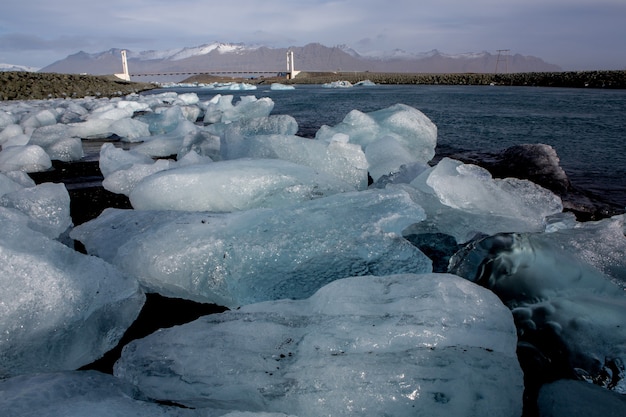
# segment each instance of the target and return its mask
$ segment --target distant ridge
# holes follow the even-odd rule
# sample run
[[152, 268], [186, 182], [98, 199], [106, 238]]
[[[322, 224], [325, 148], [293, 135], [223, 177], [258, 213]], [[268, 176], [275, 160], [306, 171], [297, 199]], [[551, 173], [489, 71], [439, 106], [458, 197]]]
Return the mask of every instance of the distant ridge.
[[[419, 54], [415, 54], [400, 50], [384, 52], [361, 54], [345, 45], [329, 47], [314, 42], [301, 47], [279, 48], [215, 42], [199, 46], [157, 51], [127, 51], [130, 74], [148, 73], [211, 71], [219, 70], [240, 71], [286, 71], [286, 52], [291, 49], [294, 53], [296, 69], [307, 71], [360, 71], [414, 73], [494, 73], [498, 59], [497, 55], [485, 51], [481, 52], [451, 55], [435, 50]], [[95, 53], [78, 52], [41, 69], [40, 72], [75, 73], [85, 73], [97, 75], [118, 73], [121, 68], [121, 49], [114, 48], [107, 51]], [[522, 72], [544, 72], [562, 71], [559, 66], [548, 63], [537, 57], [512, 54], [499, 62], [499, 72], [517, 73]]]

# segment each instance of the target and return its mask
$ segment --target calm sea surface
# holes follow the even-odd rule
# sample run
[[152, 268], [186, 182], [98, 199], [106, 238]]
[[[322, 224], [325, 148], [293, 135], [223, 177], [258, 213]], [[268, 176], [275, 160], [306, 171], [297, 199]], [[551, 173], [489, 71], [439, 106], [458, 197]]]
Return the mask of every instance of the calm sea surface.
[[338, 124], [352, 108], [367, 112], [381, 109], [397, 103], [407, 104], [424, 112], [438, 126], [438, 145], [447, 152], [464, 151], [492, 151], [523, 143], [542, 143], [550, 145], [556, 149], [563, 167], [574, 184], [599, 194], [626, 207], [626, 90], [578, 89], [489, 86], [409, 86], [405, 85], [361, 87], [334, 89], [313, 85], [297, 85], [295, 90], [270, 90], [268, 86], [259, 86], [257, 90], [243, 91], [224, 91], [196, 88], [179, 88], [178, 92], [196, 92], [204, 102], [217, 94], [233, 94], [235, 103], [241, 95], [272, 98], [275, 104], [272, 114], [288, 114], [294, 116], [300, 127], [299, 136], [313, 137], [320, 126]]

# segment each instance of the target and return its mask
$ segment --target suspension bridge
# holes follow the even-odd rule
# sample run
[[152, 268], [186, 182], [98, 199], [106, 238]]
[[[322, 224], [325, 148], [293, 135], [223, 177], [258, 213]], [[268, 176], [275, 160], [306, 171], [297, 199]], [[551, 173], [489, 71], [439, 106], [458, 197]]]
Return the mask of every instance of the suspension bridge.
[[187, 76], [204, 74], [209, 75], [244, 75], [248, 76], [257, 75], [262, 75], [283, 76], [289, 79], [295, 78], [300, 71], [295, 70], [293, 51], [287, 51], [287, 67], [286, 71], [268, 70], [261, 71], [249, 70], [219, 70], [197, 71], [156, 72], [152, 73], [130, 73], [129, 70], [127, 60], [126, 50], [121, 50], [122, 62], [122, 68], [123, 72], [114, 74], [118, 78], [128, 81], [130, 81], [132, 77], [147, 77], [170, 76]]

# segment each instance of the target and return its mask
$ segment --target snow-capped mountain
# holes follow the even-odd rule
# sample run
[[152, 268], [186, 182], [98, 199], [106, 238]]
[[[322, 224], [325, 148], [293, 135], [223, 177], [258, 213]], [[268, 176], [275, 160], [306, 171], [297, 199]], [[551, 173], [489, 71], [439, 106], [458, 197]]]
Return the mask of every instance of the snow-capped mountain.
[[[279, 48], [271, 48], [264, 46], [253, 46], [237, 43], [212, 42], [198, 46], [164, 50], [138, 51], [127, 51], [129, 70], [131, 74], [216, 71], [272, 71], [281, 72], [286, 70], [286, 53], [290, 50], [294, 52], [296, 69], [303, 71], [352, 71], [430, 73], [490, 73], [494, 71], [498, 56], [485, 51], [476, 53], [472, 52], [454, 55], [443, 53], [435, 49], [424, 53], [412, 53], [399, 49], [388, 51], [361, 53], [346, 45], [328, 47], [315, 42], [301, 47]], [[109, 74], [121, 72], [121, 49], [111, 49], [103, 52], [95, 53], [78, 52], [43, 68], [41, 72], [51, 72]], [[508, 72], [561, 71], [558, 66], [547, 63], [539, 58], [517, 54], [506, 56]]]
[[141, 60], [154, 60], [158, 59], [175, 61], [190, 58], [196, 56], [201, 56], [206, 55], [214, 51], [221, 54], [230, 53], [243, 53], [256, 48], [240, 44], [232, 44], [226, 43], [215, 42], [194, 47], [187, 47], [158, 51], [144, 51], [136, 53], [130, 52], [128, 55], [129, 58], [135, 58]]

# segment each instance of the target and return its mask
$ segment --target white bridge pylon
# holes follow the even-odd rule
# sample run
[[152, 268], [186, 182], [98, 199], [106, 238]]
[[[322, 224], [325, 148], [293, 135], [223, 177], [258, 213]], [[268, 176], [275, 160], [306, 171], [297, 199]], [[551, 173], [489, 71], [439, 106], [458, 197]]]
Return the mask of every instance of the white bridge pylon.
[[117, 77], [121, 79], [126, 81], [130, 81], [130, 76], [129, 74], [127, 61], [126, 50], [122, 50], [121, 52], [122, 60], [123, 73], [113, 74]]
[[294, 55], [293, 51], [289, 50], [287, 53], [287, 68], [288, 78], [290, 79], [294, 79], [301, 71], [295, 71]]

